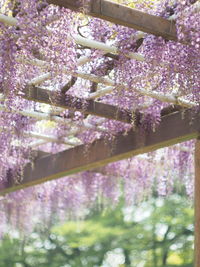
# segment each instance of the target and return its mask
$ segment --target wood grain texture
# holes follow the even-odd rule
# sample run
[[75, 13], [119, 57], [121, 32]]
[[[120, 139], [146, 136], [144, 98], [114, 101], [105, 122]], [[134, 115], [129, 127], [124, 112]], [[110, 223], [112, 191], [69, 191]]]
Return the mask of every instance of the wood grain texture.
[[116, 106], [106, 104], [92, 100], [86, 100], [76, 97], [69, 95], [60, 94], [57, 92], [55, 92], [43, 89], [33, 86], [28, 86], [25, 90], [24, 98], [30, 100], [37, 102], [44, 103], [63, 108], [79, 111], [83, 112], [85, 114], [89, 114], [106, 118], [110, 119], [117, 120], [127, 123], [131, 123], [132, 121], [132, 112], [128, 110], [123, 109], [125, 110], [120, 109]]
[[[75, 97], [68, 95], [67, 96], [54, 91], [45, 90], [35, 86], [28, 86], [24, 92], [24, 97], [25, 99], [47, 104], [54, 106], [60, 107], [61, 108], [70, 109], [74, 111], [79, 111], [83, 113], [97, 116], [109, 119], [121, 121], [122, 122], [132, 124], [134, 119], [135, 125], [138, 125], [142, 115], [139, 111], [135, 110], [120, 109], [116, 106], [106, 104], [92, 100], [85, 100], [81, 98]], [[180, 106], [176, 105], [169, 105], [169, 106], [161, 110], [161, 116], [165, 116], [171, 113], [178, 111], [184, 110], [184, 108]]]
[[[91, 0], [90, 7], [87, 13], [89, 15], [95, 17], [121, 25], [128, 27], [158, 36], [161, 36], [166, 39], [171, 40], [177, 41], [176, 27], [174, 22], [163, 18], [145, 13], [116, 3], [111, 2], [107, 0]], [[71, 0], [48, 0], [48, 3], [57, 5], [63, 7], [78, 11], [80, 5], [78, 5], [78, 1]]]
[[193, 266], [197, 267], [200, 267], [200, 140], [198, 139], [197, 138], [195, 149], [195, 265]]
[[1, 195], [24, 188], [51, 180], [60, 178], [72, 174], [91, 169], [100, 167], [109, 163], [112, 162], [124, 159], [140, 154], [149, 152], [164, 147], [192, 139], [197, 138], [200, 130], [200, 114], [198, 113], [194, 114], [192, 110], [188, 110], [183, 113], [181, 112], [175, 112], [162, 118], [161, 122], [155, 131], [150, 131], [145, 133], [138, 129], [130, 131], [126, 135], [122, 134], [118, 134], [113, 141], [102, 139], [97, 140], [88, 147], [81, 145], [71, 149], [61, 152], [57, 154], [44, 157], [35, 161], [34, 164], [28, 164], [25, 168], [23, 177], [23, 181], [19, 184], [15, 184], [10, 182], [8, 186], [0, 190]]
[[56, 0], [47, 0], [47, 3], [57, 5], [61, 7], [64, 7], [70, 9], [74, 11], [78, 11], [80, 8], [80, 1], [78, 0], [58, 0], [60, 1]]

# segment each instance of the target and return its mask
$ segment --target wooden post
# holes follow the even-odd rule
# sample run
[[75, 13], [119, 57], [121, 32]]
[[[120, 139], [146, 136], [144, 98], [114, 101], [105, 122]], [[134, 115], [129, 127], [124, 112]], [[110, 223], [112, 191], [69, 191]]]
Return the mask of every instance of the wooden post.
[[195, 149], [195, 265], [193, 266], [197, 267], [200, 267], [200, 139], [197, 139]]

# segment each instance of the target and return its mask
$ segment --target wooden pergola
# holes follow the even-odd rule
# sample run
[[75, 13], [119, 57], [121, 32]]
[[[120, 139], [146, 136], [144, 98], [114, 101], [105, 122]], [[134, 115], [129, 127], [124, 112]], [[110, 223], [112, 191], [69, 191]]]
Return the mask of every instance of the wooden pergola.
[[[141, 134], [139, 127], [130, 131], [125, 135], [122, 133], [118, 134], [112, 142], [106, 142], [106, 139], [99, 139], [93, 142], [87, 149], [87, 156], [85, 156], [86, 145], [79, 145], [56, 154], [52, 155], [43, 155], [37, 158], [33, 164], [29, 163], [25, 168], [23, 174], [23, 179], [17, 184], [13, 181], [8, 181], [7, 185], [0, 192], [1, 195], [48, 181], [91, 169], [100, 167], [109, 163], [152, 151], [192, 139], [197, 139], [196, 143], [195, 162], [195, 262], [195, 266], [200, 267], [200, 166], [200, 142], [198, 140], [200, 129], [200, 114], [196, 112], [191, 108], [181, 107], [178, 101], [174, 105], [164, 109], [161, 112], [161, 122], [154, 132], [153, 130]], [[90, 7], [87, 15], [103, 19], [118, 24], [171, 40], [178, 42], [176, 31], [176, 26], [174, 21], [151, 15], [105, 0], [91, 0]], [[57, 107], [79, 111], [84, 113], [127, 123], [132, 123], [133, 110], [122, 110], [115, 106], [107, 104], [91, 99], [86, 101], [69, 95], [67, 101], [62, 95], [54, 97], [55, 92], [42, 89], [36, 86], [27, 86], [24, 97], [29, 100], [52, 105], [51, 99], [55, 99], [53, 105]], [[48, 3], [78, 11], [80, 7], [78, 0], [47, 0]], [[141, 114], [138, 110], [135, 114], [136, 125], [140, 118]], [[43, 167], [48, 165], [48, 169]]]

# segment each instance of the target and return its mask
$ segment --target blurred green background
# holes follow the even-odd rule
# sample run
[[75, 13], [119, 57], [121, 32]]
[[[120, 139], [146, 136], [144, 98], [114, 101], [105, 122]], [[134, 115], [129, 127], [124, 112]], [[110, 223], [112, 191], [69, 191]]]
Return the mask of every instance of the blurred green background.
[[104, 209], [96, 208], [89, 213], [85, 220], [68, 221], [59, 225], [54, 225], [48, 228], [40, 227], [26, 237], [13, 232], [3, 238], [0, 244], [0, 267], [81, 267], [83, 266], [92, 267], [173, 267], [177, 266], [186, 267], [193, 266], [193, 247], [194, 239], [193, 235], [194, 231], [193, 223], [194, 213], [191, 203], [185, 195], [174, 194], [166, 198], [154, 197], [137, 205], [125, 207], [122, 200], [114, 209]]

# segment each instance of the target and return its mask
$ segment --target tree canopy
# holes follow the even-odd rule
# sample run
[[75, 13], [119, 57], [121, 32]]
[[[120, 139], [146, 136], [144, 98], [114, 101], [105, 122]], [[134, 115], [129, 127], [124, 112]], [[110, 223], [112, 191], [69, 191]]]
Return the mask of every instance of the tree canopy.
[[157, 197], [145, 202], [140, 205], [134, 205], [125, 209], [121, 203], [113, 210], [108, 209], [103, 212], [95, 209], [87, 216], [86, 220], [68, 221], [63, 224], [52, 226], [50, 230], [43, 225], [28, 236], [19, 238], [11, 234], [4, 237], [0, 244], [0, 266], [18, 266], [31, 267], [38, 266], [59, 267], [63, 266], [74, 267], [80, 266], [97, 267], [133, 267], [137, 266], [150, 267], [193, 267], [193, 209], [187, 199], [184, 195], [173, 194], [167, 199]]

